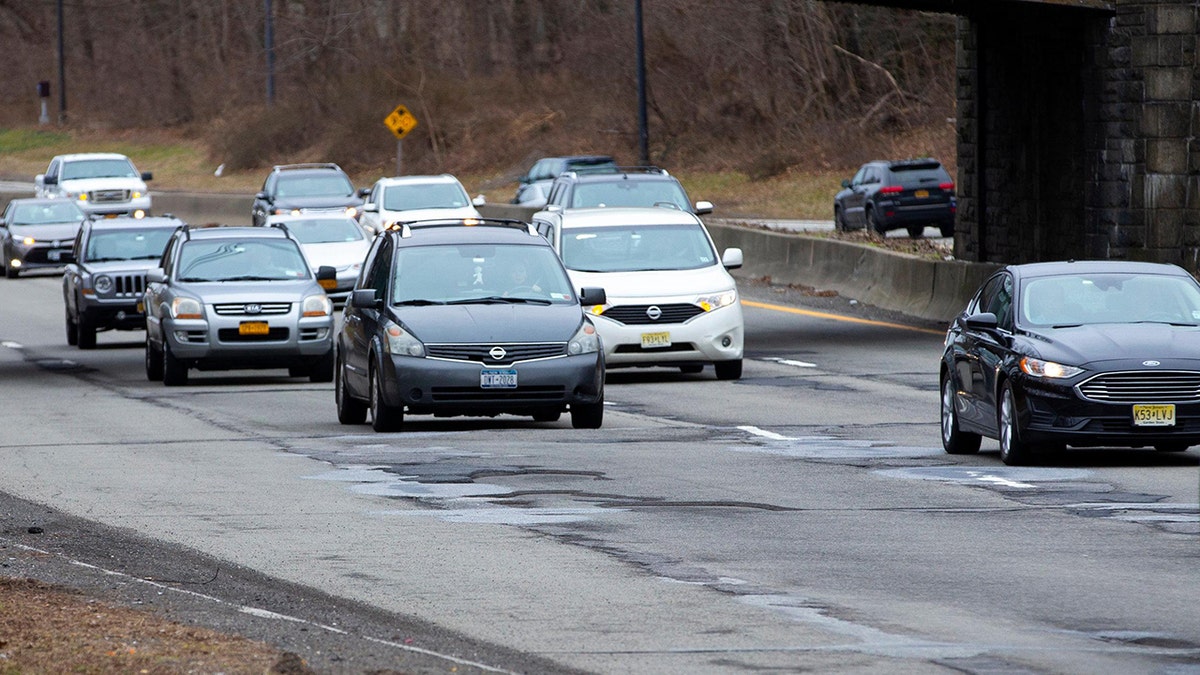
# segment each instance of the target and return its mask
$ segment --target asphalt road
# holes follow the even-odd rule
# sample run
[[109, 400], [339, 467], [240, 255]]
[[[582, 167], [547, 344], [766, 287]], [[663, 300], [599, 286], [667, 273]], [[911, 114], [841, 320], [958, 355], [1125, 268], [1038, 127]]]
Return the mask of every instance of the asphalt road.
[[482, 420], [409, 417], [403, 433], [382, 435], [336, 423], [331, 387], [271, 372], [193, 373], [190, 386], [169, 389], [144, 379], [140, 333], [101, 334], [95, 352], [66, 347], [58, 277], [41, 275], [0, 282], [0, 444], [4, 573], [61, 579], [160, 609], [170, 615], [269, 639], [334, 673], [389, 667], [419, 672], [800, 672], [1200, 672], [1198, 450], [1177, 454], [1122, 450], [1071, 451], [1048, 466], [1005, 468], [989, 440], [978, 456], [945, 456], [938, 442], [936, 365], [942, 341], [939, 330], [833, 298], [744, 283], [748, 358], [740, 382], [655, 370], [610, 372], [604, 428], [591, 432], [516, 418]]

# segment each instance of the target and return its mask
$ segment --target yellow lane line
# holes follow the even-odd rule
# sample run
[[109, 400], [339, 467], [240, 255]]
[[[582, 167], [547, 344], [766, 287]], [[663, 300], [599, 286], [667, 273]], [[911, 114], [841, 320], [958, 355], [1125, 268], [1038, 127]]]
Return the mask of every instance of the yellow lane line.
[[753, 301], [743, 299], [740, 303], [744, 306], [832, 320], [905, 330], [937, 335], [944, 335], [946, 331], [940, 331], [894, 323], [877, 321], [823, 312], [808, 310]]

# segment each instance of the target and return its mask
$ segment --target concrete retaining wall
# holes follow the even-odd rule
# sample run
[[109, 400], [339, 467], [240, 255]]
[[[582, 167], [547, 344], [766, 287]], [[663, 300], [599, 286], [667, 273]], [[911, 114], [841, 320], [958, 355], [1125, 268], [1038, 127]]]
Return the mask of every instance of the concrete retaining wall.
[[[805, 285], [830, 290], [865, 303], [924, 319], [947, 322], [960, 311], [975, 290], [999, 264], [932, 260], [888, 251], [874, 247], [824, 238], [711, 223], [708, 228], [719, 248], [740, 247], [744, 252], [745, 266], [734, 274], [746, 278], [770, 277], [773, 283]], [[191, 223], [216, 222], [233, 225], [249, 225], [253, 195], [206, 194], [156, 191], [153, 195], [154, 214], [171, 213]], [[490, 204], [480, 209], [484, 216], [529, 220], [535, 210], [504, 204]], [[0, 201], [6, 204], [9, 198], [31, 196], [28, 192], [0, 192]]]

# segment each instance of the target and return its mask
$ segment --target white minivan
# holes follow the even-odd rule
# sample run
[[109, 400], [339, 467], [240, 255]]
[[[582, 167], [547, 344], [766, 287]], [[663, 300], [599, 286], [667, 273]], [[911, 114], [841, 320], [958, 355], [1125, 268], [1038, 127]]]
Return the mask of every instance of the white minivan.
[[695, 373], [712, 363], [717, 379], [730, 380], [741, 378], [743, 353], [744, 323], [736, 282], [728, 271], [743, 265], [742, 250], [729, 247], [720, 257], [709, 234], [698, 216], [681, 210], [661, 207], [631, 208], [600, 207], [536, 213], [533, 224], [558, 252], [576, 287], [604, 287], [608, 302], [588, 308], [601, 338], [608, 368], [643, 366], [677, 367], [684, 373]]

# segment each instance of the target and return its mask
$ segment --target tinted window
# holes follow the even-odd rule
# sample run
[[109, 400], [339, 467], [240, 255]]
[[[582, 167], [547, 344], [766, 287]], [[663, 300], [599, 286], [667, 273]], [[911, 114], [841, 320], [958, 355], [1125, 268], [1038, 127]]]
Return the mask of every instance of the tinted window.
[[605, 272], [696, 269], [716, 264], [716, 255], [703, 229], [697, 224], [682, 225], [624, 226], [618, 227], [572, 228], [563, 230], [561, 246], [563, 262], [568, 269], [592, 272]]
[[1023, 324], [1041, 326], [1139, 322], [1157, 322], [1195, 324], [1200, 322], [1200, 288], [1188, 278], [1156, 275], [1092, 274], [1032, 279], [1024, 283], [1021, 292], [1020, 315]]
[[397, 250], [392, 302], [466, 302], [491, 297], [528, 298], [563, 304], [574, 302], [571, 284], [553, 250], [547, 246], [460, 244], [456, 245], [416, 246]]
[[929, 185], [937, 185], [942, 183], [951, 182], [951, 178], [942, 166], [935, 164], [933, 165], [918, 165], [910, 167], [902, 166], [892, 168], [892, 179], [904, 186]]
[[123, 260], [158, 260], [162, 255], [165, 247], [175, 229], [146, 229], [142, 229], [93, 231], [87, 243], [85, 258], [92, 262]]
[[279, 176], [276, 188], [276, 196], [281, 197], [332, 196], [348, 197], [354, 194], [354, 189], [349, 180], [345, 176], [334, 173], [326, 174], [312, 174], [300, 176]]

